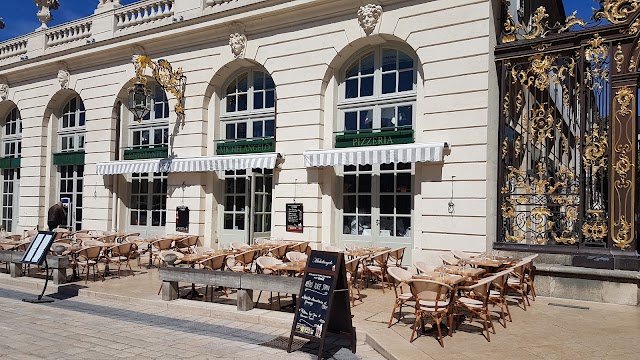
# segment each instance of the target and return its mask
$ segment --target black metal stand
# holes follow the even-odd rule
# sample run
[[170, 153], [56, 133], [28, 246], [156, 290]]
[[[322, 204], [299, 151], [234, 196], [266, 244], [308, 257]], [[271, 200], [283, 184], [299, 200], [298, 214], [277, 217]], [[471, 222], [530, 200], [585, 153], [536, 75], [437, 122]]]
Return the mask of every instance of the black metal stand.
[[54, 302], [54, 300], [50, 298], [44, 298], [44, 295], [47, 287], [49, 276], [49, 272], [48, 263], [45, 255], [45, 261], [44, 259], [45, 267], [45, 283], [41, 294], [35, 299], [22, 299], [23, 302], [34, 303], [50, 303]]

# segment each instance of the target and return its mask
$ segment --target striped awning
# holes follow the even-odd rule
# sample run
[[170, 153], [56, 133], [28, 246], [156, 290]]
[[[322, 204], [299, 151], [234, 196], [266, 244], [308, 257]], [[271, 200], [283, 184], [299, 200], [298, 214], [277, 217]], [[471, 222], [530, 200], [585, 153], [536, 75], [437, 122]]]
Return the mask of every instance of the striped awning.
[[256, 154], [224, 155], [209, 157], [162, 159], [137, 160], [131, 161], [114, 161], [97, 164], [96, 169], [97, 174], [102, 175], [108, 175], [132, 173], [157, 172], [203, 172], [252, 169], [256, 168], [271, 169], [275, 168], [279, 155], [278, 153], [258, 153]]
[[304, 161], [306, 167], [327, 167], [345, 165], [365, 165], [397, 163], [438, 162], [442, 162], [444, 157], [443, 153], [445, 147], [449, 147], [448, 143], [444, 142], [440, 143], [391, 145], [318, 150], [309, 150], [304, 152]]

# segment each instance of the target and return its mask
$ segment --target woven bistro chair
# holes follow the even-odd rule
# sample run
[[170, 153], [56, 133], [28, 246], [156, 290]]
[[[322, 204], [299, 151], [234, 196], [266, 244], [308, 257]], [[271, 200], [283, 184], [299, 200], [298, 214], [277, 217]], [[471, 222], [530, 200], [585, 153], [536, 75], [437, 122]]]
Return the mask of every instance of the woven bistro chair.
[[[438, 331], [438, 341], [442, 348], [444, 346], [441, 328], [441, 322], [449, 316], [449, 325], [452, 321], [452, 314], [450, 306], [452, 287], [446, 284], [430, 280], [412, 279], [407, 282], [409, 284], [411, 291], [416, 303], [415, 308], [415, 315], [416, 319], [413, 328], [410, 342], [414, 341], [417, 327], [419, 323], [424, 333], [425, 323], [425, 319], [430, 319], [431, 323], [435, 323]], [[450, 325], [450, 329], [449, 336], [452, 334]]]
[[402, 287], [403, 283], [407, 283], [412, 278], [412, 274], [408, 271], [402, 268], [398, 267], [391, 267], [387, 270], [394, 290], [395, 296], [395, 300], [394, 305], [391, 316], [389, 322], [388, 327], [392, 327], [392, 322], [396, 313], [397, 308], [398, 310], [398, 322], [402, 317], [402, 308], [408, 301], [416, 301], [411, 292], [404, 292]]
[[284, 260], [287, 252], [287, 249], [288, 245], [279, 245], [269, 250], [269, 253], [275, 258], [280, 260]]
[[246, 244], [238, 242], [231, 242], [230, 245], [232, 249], [237, 250], [246, 250], [250, 248], [250, 246]]
[[338, 247], [330, 245], [326, 245], [325, 247], [324, 245], [324, 251], [334, 252], [338, 252], [342, 251]]
[[525, 276], [526, 266], [532, 261], [522, 260], [512, 268], [513, 270], [510, 277], [507, 282], [507, 290], [516, 292], [520, 296], [521, 300], [517, 303], [522, 303], [523, 308], [526, 312], [527, 305], [531, 306], [530, 305], [528, 296], [526, 296], [526, 292], [527, 284], [525, 281]]
[[535, 268], [533, 265], [533, 260], [537, 258], [539, 254], [534, 254], [521, 259], [524, 261], [530, 261], [525, 268], [524, 276], [524, 281], [527, 286], [527, 296], [531, 293], [531, 301], [535, 301], [536, 296], [534, 282], [535, 272]]
[[[282, 261], [270, 256], [261, 256], [256, 259], [257, 272], [262, 274], [269, 275], [278, 275], [278, 273], [270, 268], [274, 266], [282, 263]], [[270, 307], [272, 305], [273, 293], [274, 292], [270, 292], [269, 303]], [[258, 305], [262, 292], [261, 290], [257, 299], [254, 306]], [[277, 293], [278, 308], [280, 308], [280, 293]]]
[[115, 243], [116, 237], [116, 235], [114, 234], [107, 234], [100, 237], [98, 237], [94, 240], [109, 244], [114, 243]]
[[474, 285], [458, 287], [458, 290], [462, 291], [465, 295], [456, 298], [455, 305], [455, 309], [465, 310], [470, 313], [470, 320], [472, 321], [474, 316], [482, 319], [486, 334], [485, 338], [490, 342], [490, 335], [489, 326], [495, 335], [495, 329], [488, 309], [489, 297], [489, 293], [492, 283], [497, 277], [493, 276], [482, 279]]
[[236, 255], [227, 257], [227, 266], [231, 271], [238, 272], [247, 272], [247, 273], [252, 271], [252, 267], [255, 256], [256, 250], [249, 250]]
[[175, 245], [178, 250], [185, 253], [193, 253], [196, 246], [197, 246], [198, 242], [198, 238], [197, 234], [192, 236], [188, 236], [182, 239], [176, 241]]
[[305, 253], [293, 251], [291, 251], [286, 254], [286, 257], [289, 261], [294, 262], [306, 261], [308, 257]]
[[172, 249], [174, 240], [165, 238], [163, 239], [159, 239], [151, 242], [152, 247], [151, 248], [154, 263], [157, 259], [158, 260], [158, 264], [164, 260], [161, 258], [160, 252]]
[[109, 263], [117, 265], [118, 278], [120, 278], [122, 264], [129, 268], [133, 276], [135, 276], [131, 267], [130, 262], [131, 256], [133, 252], [134, 243], [124, 243], [117, 245], [110, 248], [111, 256], [107, 258]]
[[463, 251], [457, 250], [450, 250], [451, 254], [456, 258], [460, 260], [470, 260], [473, 256]]
[[395, 249], [390, 251], [389, 254], [388, 262], [388, 266], [391, 266], [402, 267], [406, 269], [406, 266], [403, 266], [402, 263], [406, 248], [407, 247], [400, 247], [402, 248]]
[[490, 290], [489, 295], [489, 301], [494, 305], [500, 307], [500, 320], [502, 320], [501, 325], [506, 329], [506, 314], [509, 318], [509, 322], [512, 322], [512, 319], [506, 298], [507, 288], [507, 282], [514, 269], [508, 269], [502, 271], [495, 274], [493, 282], [493, 286], [494, 290]]
[[416, 267], [418, 274], [433, 272], [435, 271], [435, 267], [427, 265], [427, 263], [422, 261], [418, 261], [414, 263], [415, 268]]
[[348, 284], [352, 306], [355, 306], [355, 296], [354, 292], [358, 291], [357, 292], [359, 301], [363, 303], [361, 292], [361, 277], [359, 271], [361, 260], [362, 259], [358, 258], [345, 262], [345, 267]]
[[373, 277], [377, 280], [381, 281], [383, 293], [384, 293], [386, 285], [384, 281], [389, 282], [387, 272], [387, 264], [389, 255], [389, 251], [385, 251], [376, 254], [371, 257], [371, 263], [364, 263], [364, 267], [363, 274], [365, 277], [365, 279]]
[[78, 255], [77, 264], [80, 273], [86, 272], [85, 284], [88, 282], [89, 273], [89, 269], [93, 267], [94, 282], [96, 278], [96, 270], [99, 277], [100, 275], [104, 282], [104, 274], [101, 274], [98, 265], [101, 259], [102, 255], [102, 246], [93, 246], [84, 248], [78, 251]]
[[[216, 255], [203, 260], [198, 263], [203, 269], [213, 271], [223, 271], [225, 267], [225, 261], [226, 255]], [[208, 285], [206, 285], [205, 290], [204, 298], [205, 300], [208, 292]], [[223, 288], [223, 292], [225, 296], [228, 296], [226, 289], [227, 288]], [[213, 289], [211, 295], [213, 298]]]
[[454, 266], [459, 264], [459, 260], [455, 258], [452, 254], [442, 254], [439, 256], [443, 262], [444, 265], [450, 265]]

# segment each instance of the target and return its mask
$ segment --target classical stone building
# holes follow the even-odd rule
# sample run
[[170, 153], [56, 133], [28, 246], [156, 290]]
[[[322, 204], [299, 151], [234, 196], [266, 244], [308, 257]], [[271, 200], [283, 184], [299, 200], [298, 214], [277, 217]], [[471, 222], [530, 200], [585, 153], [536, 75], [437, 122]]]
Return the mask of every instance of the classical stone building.
[[[224, 246], [235, 240], [248, 243], [261, 236], [310, 241], [312, 246], [353, 244], [409, 248], [407, 261], [424, 259], [435, 263], [442, 250], [481, 252], [493, 249], [562, 254], [544, 261], [596, 267], [588, 256], [612, 255], [624, 244], [629, 263], [611, 268], [637, 267], [637, 243], [617, 242], [622, 222], [607, 211], [636, 200], [614, 200], [602, 189], [612, 162], [582, 170], [586, 136], [593, 136], [591, 121], [609, 107], [577, 106], [580, 89], [566, 62], [545, 61], [544, 53], [557, 39], [574, 39], [567, 29], [581, 24], [565, 14], [561, 1], [419, 0], [346, 1], [342, 0], [144, 0], [122, 7], [117, 0], [100, 0], [92, 16], [0, 43], [0, 117], [2, 121], [2, 227], [13, 232], [45, 225], [46, 208], [59, 199], [69, 203], [70, 227], [140, 232], [144, 236], [182, 231], [201, 235], [205, 245]], [[605, 17], [621, 28], [602, 32], [613, 39], [603, 53], [613, 63], [616, 34], [630, 34], [638, 3], [633, 1], [604, 1]], [[150, 111], [137, 120], [129, 108], [129, 91], [142, 79], [150, 93]], [[580, 33], [578, 43], [588, 56], [600, 56], [592, 33]], [[512, 58], [537, 67], [511, 80]], [[288, 226], [288, 204], [302, 205], [302, 221]], [[178, 209], [188, 208], [188, 229], [175, 229]], [[534, 119], [557, 118], [556, 128], [532, 129]], [[605, 73], [593, 73], [597, 57], [588, 58], [590, 87]], [[611, 104], [613, 97], [593, 91], [584, 98]], [[593, 180], [588, 187], [570, 181], [587, 176]], [[554, 168], [567, 182], [548, 177]], [[617, 3], [627, 3], [627, 13], [616, 10]], [[602, 222], [612, 221], [601, 238]], [[575, 115], [590, 107], [596, 110], [588, 115]], [[530, 203], [520, 199], [541, 195]], [[588, 126], [575, 127], [585, 118]]]

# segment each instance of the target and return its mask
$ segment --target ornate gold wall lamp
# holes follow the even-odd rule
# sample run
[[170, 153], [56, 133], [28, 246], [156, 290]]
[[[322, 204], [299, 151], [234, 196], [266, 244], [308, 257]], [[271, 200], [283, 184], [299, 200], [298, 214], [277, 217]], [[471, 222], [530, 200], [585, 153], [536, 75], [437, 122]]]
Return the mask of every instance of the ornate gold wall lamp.
[[174, 108], [178, 118], [178, 122], [184, 126], [184, 92], [186, 85], [186, 78], [181, 67], [174, 71], [171, 65], [167, 60], [161, 59], [156, 62], [145, 56], [140, 55], [133, 58], [136, 74], [132, 80], [135, 84], [128, 89], [129, 101], [129, 107], [135, 117], [136, 121], [140, 122], [144, 116], [148, 114], [151, 108], [151, 90], [146, 87], [147, 80], [144, 74], [144, 70], [149, 67], [152, 71], [152, 75], [159, 85], [166, 91], [170, 92], [176, 99], [176, 104]]

